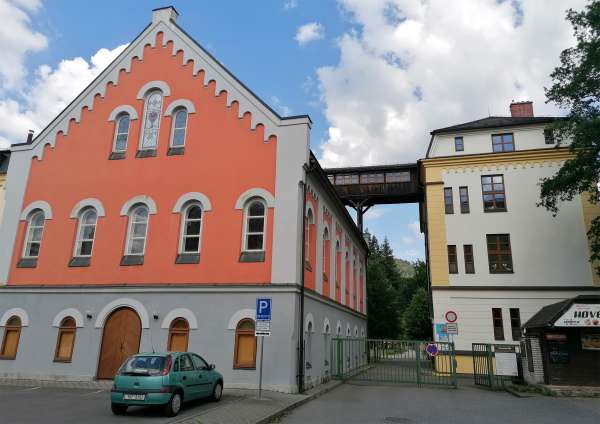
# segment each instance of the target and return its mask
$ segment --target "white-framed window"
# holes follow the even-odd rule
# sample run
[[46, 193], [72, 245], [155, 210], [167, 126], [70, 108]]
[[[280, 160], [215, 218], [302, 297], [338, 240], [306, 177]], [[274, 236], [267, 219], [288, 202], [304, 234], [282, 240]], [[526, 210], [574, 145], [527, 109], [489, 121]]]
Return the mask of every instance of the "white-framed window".
[[309, 208], [306, 214], [305, 221], [305, 260], [310, 263], [312, 258], [311, 257], [311, 252], [310, 248], [311, 244], [310, 237], [311, 230], [311, 226], [314, 222], [313, 212], [311, 208]]
[[128, 137], [129, 133], [130, 123], [130, 117], [128, 113], [123, 113], [117, 117], [115, 124], [115, 131], [113, 145], [113, 152], [125, 152], [127, 148]]
[[142, 136], [140, 146], [140, 150], [152, 150], [157, 148], [159, 133], [162, 110], [163, 98], [162, 92], [158, 91], [152, 91], [146, 96], [145, 105]]
[[140, 256], [144, 255], [149, 221], [149, 211], [147, 206], [143, 204], [138, 204], [132, 208], [129, 214], [129, 220], [126, 245], [126, 255], [135, 255]]
[[170, 147], [183, 147], [185, 144], [186, 132], [188, 117], [188, 111], [184, 108], [179, 108], [174, 112], [172, 120], [172, 126]]
[[38, 210], [32, 213], [31, 213], [27, 220], [27, 229], [23, 252], [23, 258], [37, 258], [39, 255], [45, 223], [45, 216], [43, 211]]
[[250, 200], [247, 204], [244, 210], [244, 221], [243, 248], [244, 251], [265, 251], [266, 220], [266, 214], [267, 210], [265, 202], [261, 199], [255, 199]]
[[97, 218], [97, 211], [93, 208], [87, 208], [80, 213], [76, 240], [74, 252], [74, 257], [91, 257], [92, 253], [96, 230]]
[[200, 252], [202, 220], [202, 209], [200, 204], [196, 203], [191, 203], [183, 209], [179, 252], [181, 254], [197, 254]]

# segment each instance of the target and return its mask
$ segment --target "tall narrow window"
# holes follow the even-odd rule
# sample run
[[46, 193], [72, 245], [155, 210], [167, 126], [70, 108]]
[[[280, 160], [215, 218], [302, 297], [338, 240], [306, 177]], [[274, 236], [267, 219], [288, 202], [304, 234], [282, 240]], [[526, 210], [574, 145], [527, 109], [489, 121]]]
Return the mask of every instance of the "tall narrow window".
[[512, 337], [512, 341], [519, 341], [521, 338], [521, 323], [520, 312], [519, 308], [510, 308], [509, 312], [510, 312], [511, 329]]
[[187, 320], [183, 318], [177, 318], [172, 321], [169, 329], [169, 333], [167, 350], [171, 352], [186, 352], [188, 349], [189, 329], [189, 325]]
[[474, 274], [475, 272], [474, 262], [473, 251], [473, 246], [471, 245], [465, 245], [463, 246], [464, 250], [465, 272], [465, 273], [470, 274]]
[[126, 246], [126, 255], [143, 256], [145, 252], [146, 241], [148, 228], [149, 214], [148, 208], [144, 205], [138, 205], [131, 210], [129, 217], [129, 221], [128, 236]]
[[234, 368], [239, 369], [255, 369], [256, 365], [256, 347], [255, 324], [252, 319], [243, 319], [238, 323], [235, 334], [234, 364]]
[[492, 235], [486, 235], [487, 243], [489, 266], [490, 273], [512, 273], [513, 269], [511, 247], [509, 234], [494, 234]]
[[448, 188], [444, 188], [444, 195], [445, 213], [448, 214], [452, 214], [454, 213], [453, 202], [453, 197], [452, 188], [446, 187]]
[[117, 119], [115, 125], [115, 132], [113, 146], [113, 152], [123, 153], [126, 151], [127, 147], [128, 138], [130, 125], [130, 118], [129, 114], [125, 113], [120, 115]]
[[338, 239], [336, 242], [335, 265], [334, 269], [335, 273], [334, 275], [335, 287], [335, 296], [336, 300], [341, 301], [340, 293], [340, 289], [341, 285], [340, 286], [341, 270], [341, 253], [342, 255], [340, 242]]
[[58, 334], [54, 360], [56, 362], [71, 362], [74, 349], [74, 345], [76, 332], [76, 325], [75, 320], [71, 317], [66, 317], [61, 321]]
[[550, 145], [555, 144], [554, 133], [552, 129], [550, 128], [546, 128], [548, 129], [544, 129], [544, 134], [545, 144]]
[[0, 352], [0, 359], [7, 359], [11, 360], [16, 358], [21, 331], [22, 324], [20, 318], [16, 316], [12, 316], [12, 317], [8, 319], [5, 326], [4, 335]]
[[447, 245], [448, 255], [449, 273], [453, 274], [457, 274], [458, 272], [457, 254], [456, 245]]
[[178, 109], [174, 115], [172, 132], [171, 139], [171, 147], [183, 147], [185, 144], [185, 140], [187, 123], [188, 113], [186, 109]]
[[327, 296], [329, 295], [329, 284], [330, 262], [330, 249], [331, 251], [329, 232], [326, 227], [323, 232], [323, 250], [322, 254], [323, 256], [323, 280], [326, 284], [325, 288], [327, 293], [323, 293]]
[[500, 341], [504, 340], [504, 331], [502, 313], [502, 308], [492, 308], [492, 320], [493, 324], [494, 340]]
[[260, 200], [254, 200], [249, 202], [245, 211], [246, 217], [245, 224], [244, 247], [244, 251], [265, 251], [265, 241], [264, 239], [265, 235], [266, 209], [265, 204]]
[[468, 187], [464, 186], [460, 187], [459, 188], [460, 206], [462, 214], [466, 214], [470, 212], [469, 197], [468, 191]]
[[144, 117], [144, 123], [143, 132], [140, 150], [155, 150], [157, 146], [158, 142], [159, 133], [163, 99], [162, 93], [158, 91], [152, 91], [146, 98]]
[[179, 251], [180, 254], [199, 254], [200, 250], [201, 231], [202, 221], [202, 211], [201, 206], [195, 203], [192, 203], [185, 208], [183, 214], [182, 213], [183, 220], [181, 228], [182, 234], [181, 232]]
[[95, 236], [97, 220], [97, 214], [96, 210], [92, 208], [87, 208], [80, 215], [75, 248], [74, 257], [91, 257], [92, 253]]
[[312, 271], [312, 262], [313, 262], [311, 245], [312, 241], [311, 239], [312, 227], [314, 223], [314, 219], [312, 209], [308, 209], [305, 219], [305, 267], [310, 271]]
[[44, 212], [37, 210], [28, 217], [28, 225], [26, 235], [26, 241], [24, 245], [23, 258], [31, 259], [35, 259], [39, 256], [44, 228], [45, 220]]
[[484, 212], [503, 212], [507, 210], [505, 189], [503, 175], [489, 175], [489, 176], [481, 176]]
[[462, 136], [459, 136], [454, 138], [455, 151], [464, 151], [464, 141]]
[[514, 139], [512, 133], [505, 134], [496, 134], [492, 135], [492, 144], [493, 152], [511, 152], [515, 150], [514, 145]]

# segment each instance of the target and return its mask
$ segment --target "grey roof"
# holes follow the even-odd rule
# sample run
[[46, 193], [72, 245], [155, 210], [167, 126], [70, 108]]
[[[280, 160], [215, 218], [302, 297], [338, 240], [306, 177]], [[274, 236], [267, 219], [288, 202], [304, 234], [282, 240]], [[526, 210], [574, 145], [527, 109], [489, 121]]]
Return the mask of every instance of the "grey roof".
[[8, 167], [11, 153], [10, 150], [4, 150], [0, 151], [0, 174], [6, 174], [8, 171]]
[[525, 328], [539, 328], [552, 327], [555, 321], [562, 316], [573, 303], [600, 303], [600, 295], [582, 295], [571, 299], [566, 300], [545, 306], [529, 319], [523, 326]]
[[538, 124], [551, 123], [562, 118], [556, 117], [509, 117], [491, 116], [485, 118], [465, 123], [442, 128], [436, 129], [431, 132], [432, 135], [442, 133], [491, 128]]

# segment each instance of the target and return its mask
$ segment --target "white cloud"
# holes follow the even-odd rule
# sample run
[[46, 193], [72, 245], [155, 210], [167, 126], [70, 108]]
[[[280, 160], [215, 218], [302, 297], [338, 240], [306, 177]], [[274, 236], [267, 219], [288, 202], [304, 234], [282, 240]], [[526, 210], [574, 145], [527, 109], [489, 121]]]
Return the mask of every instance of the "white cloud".
[[420, 224], [418, 221], [413, 221], [408, 224], [409, 231], [410, 230], [411, 231], [414, 238], [418, 240], [423, 239], [424, 239], [423, 233], [421, 233]]
[[277, 110], [280, 115], [284, 116], [288, 116], [292, 115], [293, 111], [292, 108], [289, 107], [281, 103], [280, 99], [276, 96], [271, 96], [271, 101], [273, 105], [273, 107]]
[[312, 41], [316, 41], [325, 37], [325, 31], [324, 26], [317, 22], [311, 22], [298, 27], [296, 34], [294, 38], [298, 43], [300, 45], [304, 45]]
[[38, 132], [66, 107], [90, 82], [106, 68], [119, 53], [125, 49], [127, 45], [121, 45], [111, 50], [104, 48], [97, 51], [88, 61], [81, 57], [62, 60], [55, 69], [47, 65], [42, 65], [37, 69], [34, 80], [22, 89], [22, 101], [20, 96], [0, 96], [0, 148], [7, 148], [12, 143], [23, 142], [29, 129]]
[[371, 207], [364, 215], [363, 217], [365, 221], [373, 221], [378, 219], [382, 217], [385, 213], [385, 211], [383, 207], [379, 206], [380, 207], [374, 206], [376, 207]]
[[558, 113], [554, 106], [545, 104], [543, 87], [549, 85], [549, 74], [558, 63], [560, 51], [574, 44], [571, 25], [565, 21], [565, 8], [581, 9], [586, 0], [555, 1], [529, 0], [525, 2], [489, 0], [456, 0], [449, 8], [446, 0], [417, 1], [411, 0], [339, 0], [345, 15], [353, 21], [353, 28], [338, 39], [340, 57], [338, 65], [319, 68], [317, 72], [329, 130], [322, 146], [321, 159], [324, 166], [338, 166], [411, 161], [424, 156], [431, 129], [481, 118], [488, 115], [507, 115], [510, 100], [533, 100], [536, 115]]
[[283, 8], [285, 11], [290, 10], [295, 8], [299, 5], [298, 4], [297, 0], [286, 0], [284, 3]]

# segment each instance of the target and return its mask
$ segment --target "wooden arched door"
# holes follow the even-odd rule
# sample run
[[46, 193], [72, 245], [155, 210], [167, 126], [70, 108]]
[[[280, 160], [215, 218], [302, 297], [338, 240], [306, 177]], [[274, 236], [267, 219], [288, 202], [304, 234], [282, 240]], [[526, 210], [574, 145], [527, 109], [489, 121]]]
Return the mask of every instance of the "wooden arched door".
[[137, 313], [131, 309], [127, 308], [120, 308], [111, 313], [105, 323], [103, 333], [97, 376], [100, 379], [112, 379], [120, 366], [128, 357], [139, 352], [140, 339], [141, 335], [141, 322]]

